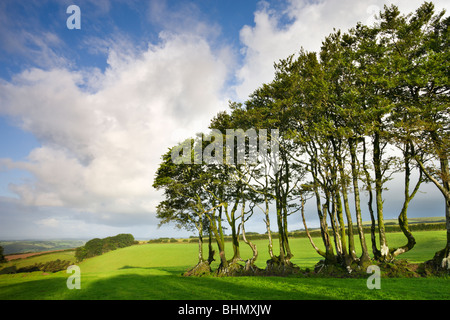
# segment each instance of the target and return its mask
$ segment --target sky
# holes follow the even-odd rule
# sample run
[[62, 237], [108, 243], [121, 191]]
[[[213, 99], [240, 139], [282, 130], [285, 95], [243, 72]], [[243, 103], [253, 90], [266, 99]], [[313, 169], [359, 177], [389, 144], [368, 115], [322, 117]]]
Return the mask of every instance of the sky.
[[[413, 12], [422, 2], [414, 0], [394, 1], [370, 0], [314, 1], [300, 0], [270, 1], [206, 0], [186, 1], [164, 0], [131, 1], [117, 0], [1, 0], [0, 5], [0, 240], [69, 238], [84, 239], [110, 236], [120, 233], [131, 233], [138, 239], [190, 236], [170, 225], [159, 228], [155, 213], [162, 194], [151, 187], [162, 154], [179, 141], [206, 129], [211, 118], [219, 112], [227, 110], [229, 101], [243, 102], [258, 86], [273, 80], [273, 63], [301, 50], [318, 51], [322, 41], [334, 28], [345, 31], [359, 23], [371, 24], [385, 4], [396, 4], [403, 13]], [[444, 208], [442, 197], [432, 185], [426, 185], [413, 201], [409, 216], [443, 216]], [[401, 174], [389, 184], [391, 197], [385, 199], [386, 211], [385, 218], [396, 218], [401, 207]], [[247, 231], [265, 232], [262, 219], [246, 227]], [[318, 222], [313, 208], [307, 212], [307, 222], [313, 227]], [[302, 229], [300, 216], [291, 216], [291, 229]], [[445, 0], [434, 1], [437, 11], [449, 7]], [[79, 14], [67, 8], [72, 5], [79, 6]], [[70, 24], [78, 21], [80, 28], [69, 28]]]

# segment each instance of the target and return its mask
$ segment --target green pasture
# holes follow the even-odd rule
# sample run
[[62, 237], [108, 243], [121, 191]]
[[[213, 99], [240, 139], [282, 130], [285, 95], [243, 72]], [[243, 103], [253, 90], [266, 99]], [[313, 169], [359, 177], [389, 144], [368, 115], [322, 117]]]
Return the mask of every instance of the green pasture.
[[[88, 259], [78, 264], [81, 271], [81, 289], [69, 290], [66, 285], [69, 275], [64, 271], [47, 274], [42, 272], [22, 273], [10, 275], [0, 275], [0, 299], [90, 299], [121, 299], [156, 299], [187, 300], [191, 299], [212, 300], [223, 299], [256, 300], [342, 299], [450, 299], [450, 278], [382, 278], [380, 290], [369, 290], [366, 285], [366, 279], [348, 279], [293, 276], [287, 277], [186, 277], [180, 276], [186, 269], [196, 264], [197, 243], [174, 243], [137, 245], [109, 252], [97, 257]], [[444, 231], [424, 231], [415, 233], [417, 244], [413, 250], [400, 257], [411, 262], [422, 262], [432, 258], [435, 252], [444, 247], [446, 235]], [[308, 238], [293, 238], [291, 244], [294, 255], [293, 262], [302, 268], [311, 268], [321, 259], [311, 247]], [[39, 262], [57, 259], [66, 260], [73, 259], [73, 250], [44, 255], [8, 263], [22, 266]], [[263, 268], [268, 257], [266, 240], [257, 240], [256, 242], [259, 252], [258, 265]], [[405, 241], [402, 233], [388, 233], [389, 246], [401, 245]], [[251, 252], [245, 244], [241, 243], [241, 255], [244, 259], [250, 256]], [[227, 243], [229, 251], [231, 256], [231, 245]], [[315, 238], [318, 245], [321, 239]], [[216, 261], [212, 268], [217, 267]]]

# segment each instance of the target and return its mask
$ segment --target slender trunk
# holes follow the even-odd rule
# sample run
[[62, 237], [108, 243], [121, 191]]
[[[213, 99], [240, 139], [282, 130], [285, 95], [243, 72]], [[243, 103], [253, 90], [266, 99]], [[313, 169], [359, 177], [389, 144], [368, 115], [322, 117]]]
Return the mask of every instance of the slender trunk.
[[265, 203], [266, 206], [265, 211], [265, 219], [264, 219], [268, 236], [268, 250], [270, 258], [272, 259], [274, 258], [273, 249], [273, 243], [272, 234], [270, 226], [269, 209], [269, 202], [266, 196]]
[[198, 233], [199, 239], [198, 243], [199, 249], [198, 258], [198, 262], [199, 264], [203, 262], [204, 261], [203, 254], [203, 223], [201, 222], [202, 218], [200, 218], [200, 221], [198, 227]]
[[410, 187], [410, 178], [411, 174], [410, 163], [411, 156], [410, 151], [409, 144], [405, 144], [404, 159], [405, 170], [404, 195], [404, 203], [401, 211], [398, 218], [399, 225], [402, 231], [407, 239], [407, 244], [398, 248], [390, 250], [394, 258], [401, 254], [406, 252], [410, 250], [415, 246], [416, 242], [409, 228], [408, 223], [407, 213], [408, 207], [410, 202], [417, 192], [419, 188], [422, 181], [422, 172], [420, 171], [419, 179], [411, 195], [409, 191]]
[[316, 202], [317, 210], [320, 222], [321, 232], [322, 239], [325, 247], [326, 260], [328, 260], [333, 263], [335, 262], [335, 258], [332, 245], [328, 231], [327, 221], [326, 215], [326, 211], [322, 211], [322, 208], [319, 191], [317, 186], [319, 184], [317, 176], [317, 163], [315, 159], [311, 158], [311, 170], [313, 177], [313, 186]]
[[279, 254], [280, 260], [284, 262], [285, 260], [284, 240], [283, 232], [282, 219], [281, 208], [277, 208], [277, 220], [278, 228], [279, 248]]
[[336, 205], [334, 201], [332, 203], [331, 207], [332, 207], [330, 212], [329, 208], [328, 210], [330, 201], [328, 200], [325, 202], [327, 203], [323, 205], [323, 211], [328, 213], [330, 217], [334, 238], [335, 247], [337, 256], [341, 258], [342, 258], [343, 254], [342, 247], [342, 243], [340, 238], [340, 234], [337, 222], [336, 215]]
[[278, 176], [278, 172], [275, 181], [276, 205], [276, 209], [277, 221], [278, 228], [279, 250], [279, 254], [280, 262], [283, 263], [285, 262], [285, 255], [286, 255], [284, 243], [285, 239], [284, 235], [283, 220], [282, 222], [283, 216], [281, 203], [280, 184], [279, 178]]
[[287, 212], [287, 207], [285, 203], [283, 206], [283, 231], [284, 241], [284, 245], [286, 252], [286, 257], [288, 260], [292, 258], [293, 256], [293, 255], [290, 248], [288, 234]]
[[221, 221], [222, 219], [222, 211], [223, 205], [218, 208], [219, 212], [219, 217], [216, 217], [215, 214], [209, 215], [211, 214], [207, 214], [207, 217], [210, 223], [210, 229], [214, 235], [218, 246], [219, 252], [220, 261], [221, 261], [219, 269], [222, 268], [226, 268], [228, 265], [225, 254], [225, 245], [222, 227]]
[[444, 250], [444, 256], [441, 267], [443, 268], [447, 267], [447, 269], [450, 269], [450, 200], [446, 200], [446, 221], [447, 237], [447, 241], [446, 246]]
[[376, 225], [374, 213], [373, 208], [373, 199], [372, 180], [366, 165], [366, 155], [367, 153], [365, 139], [363, 142], [363, 167], [365, 175], [368, 194], [369, 194], [368, 205], [368, 207], [371, 219], [371, 237], [372, 251], [375, 259], [378, 260], [380, 256], [380, 252], [377, 247], [376, 236]]
[[232, 261], [234, 262], [240, 260], [239, 239], [239, 235], [236, 229], [236, 211], [239, 203], [241, 199], [240, 197], [241, 191], [241, 186], [237, 184], [236, 191], [236, 197], [230, 213], [228, 213], [228, 205], [225, 206], [225, 214], [229, 225], [231, 230], [232, 244], [233, 252], [233, 256], [231, 260]]
[[208, 252], [209, 250], [208, 259], [208, 264], [210, 264], [214, 261], [215, 261], [214, 257], [215, 253], [215, 250], [213, 249], [212, 242], [212, 233], [211, 229], [209, 229], [208, 236]]
[[241, 215], [242, 236], [244, 243], [246, 243], [251, 248], [252, 252], [252, 258], [248, 259], [245, 266], [246, 270], [248, 270], [253, 267], [256, 260], [258, 256], [257, 246], [247, 239], [245, 229], [245, 221], [244, 217], [245, 211], [245, 202], [244, 200], [242, 204]]
[[373, 153], [373, 160], [375, 175], [375, 189], [376, 195], [377, 215], [379, 236], [380, 246], [381, 260], [390, 260], [390, 255], [386, 237], [385, 230], [383, 214], [383, 207], [382, 190], [383, 186], [382, 165], [381, 160], [382, 156], [380, 146], [380, 134], [376, 131], [374, 134], [374, 139], [373, 144], [374, 148]]
[[[264, 195], [265, 209], [264, 215], [265, 213], [265, 219], [264, 219], [268, 236], [268, 249], [269, 255], [272, 260], [274, 259], [273, 248], [273, 243], [272, 234], [271, 230], [269, 213], [270, 209], [270, 206], [268, 194], [265, 191]], [[267, 166], [265, 166], [265, 176], [264, 174], [265, 180], [265, 190], [267, 191], [269, 187], [269, 181], [268, 177], [269, 175], [267, 171]]]
[[340, 239], [342, 256], [345, 262], [346, 262], [348, 256], [347, 245], [345, 226], [343, 215], [342, 204], [340, 197], [340, 194], [338, 190], [335, 190], [334, 196], [335, 200], [335, 210], [338, 224], [339, 224]]
[[289, 162], [284, 152], [283, 155], [283, 159], [285, 171], [284, 177], [284, 187], [281, 188], [282, 195], [281, 199], [282, 199], [282, 214], [283, 233], [284, 241], [283, 241], [286, 254], [285, 256], [287, 260], [292, 259], [293, 255], [290, 248], [288, 234], [288, 223], [287, 219], [288, 213], [287, 207], [289, 187], [290, 172], [289, 168]]
[[344, 209], [346, 215], [348, 232], [348, 242], [349, 242], [348, 246], [349, 254], [352, 260], [354, 261], [358, 258], [356, 258], [356, 254], [354, 240], [353, 226], [350, 209], [347, 191], [347, 185], [346, 178], [341, 162], [340, 166], [341, 184], [341, 190], [343, 199]]
[[[337, 169], [339, 173], [340, 179], [337, 176], [337, 171], [336, 174], [336, 179], [340, 182], [336, 182], [337, 194], [339, 196], [339, 189], [342, 194], [343, 206], [345, 213], [347, 221], [348, 233], [348, 253], [352, 260], [356, 260], [356, 255], [354, 241], [353, 226], [349, 204], [347, 190], [348, 192], [347, 176], [344, 169], [344, 160], [342, 152], [341, 142], [340, 139], [337, 143], [333, 141], [334, 153], [337, 164]], [[342, 204], [339, 198], [338, 209], [339, 205], [342, 213]], [[345, 231], [345, 225], [346, 224], [342, 223], [341, 227]], [[347, 245], [344, 243], [345, 247]]]
[[219, 254], [221, 261], [220, 268], [227, 268], [228, 266], [228, 262], [226, 258], [225, 251], [225, 243], [222, 225], [222, 209], [223, 207], [226, 211], [227, 209], [227, 205], [223, 205], [225, 206], [219, 208], [219, 214], [218, 223], [219, 227], [218, 230], [219, 232], [217, 236], [218, 236], [218, 240]]
[[317, 253], [325, 258], [327, 257], [326, 252], [324, 252], [319, 248], [316, 246], [311, 236], [307, 227], [304, 212], [304, 206], [305, 202], [302, 196], [301, 203], [301, 211], [302, 219], [306, 234], [312, 246], [316, 251]]
[[347, 220], [348, 238], [349, 245], [348, 246], [349, 254], [353, 261], [357, 259], [356, 255], [354, 239], [354, 235], [353, 226], [349, 204], [347, 192], [348, 191], [344, 190], [342, 192], [343, 196], [344, 208], [346, 215]]
[[232, 243], [233, 250], [233, 254], [232, 261], [237, 261], [241, 259], [240, 256], [239, 239], [239, 235], [236, 230], [236, 220], [233, 212], [232, 217], [232, 221], [231, 219], [232, 224], [230, 225], [231, 229]]
[[351, 163], [352, 177], [354, 196], [355, 206], [355, 210], [357, 225], [360, 241], [362, 252], [360, 259], [363, 262], [368, 261], [370, 258], [368, 251], [363, 228], [362, 221], [362, 216], [360, 202], [360, 195], [358, 181], [357, 159], [356, 152], [356, 139], [354, 138], [348, 139], [351, 159]]
[[338, 224], [339, 236], [339, 245], [340, 249], [339, 252], [341, 253], [343, 261], [346, 262], [348, 254], [347, 250], [347, 246], [345, 226], [343, 215], [343, 209], [339, 191], [337, 171], [335, 164], [331, 164], [331, 168], [332, 189], [333, 209]]
[[[445, 269], [446, 268], [450, 270], [450, 198], [446, 197], [445, 210], [446, 223], [447, 235], [447, 241], [443, 256], [441, 267]], [[443, 180], [443, 184], [444, 188], [447, 192], [447, 194], [450, 194], [450, 176], [449, 163], [449, 159], [445, 158], [441, 158], [440, 161], [441, 169]]]

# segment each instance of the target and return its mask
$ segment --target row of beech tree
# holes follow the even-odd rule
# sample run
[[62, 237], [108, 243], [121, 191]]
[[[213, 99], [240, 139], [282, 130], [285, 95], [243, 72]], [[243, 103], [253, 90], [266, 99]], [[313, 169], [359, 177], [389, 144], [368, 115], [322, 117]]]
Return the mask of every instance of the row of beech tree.
[[81, 262], [82, 260], [96, 256], [102, 255], [104, 253], [121, 248], [127, 247], [132, 245], [136, 243], [136, 242], [132, 234], [120, 234], [111, 237], [101, 238], [95, 238], [90, 240], [86, 242], [84, 246], [76, 248], [75, 255], [77, 262]]
[[[164, 191], [164, 197], [156, 211], [162, 223], [175, 222], [178, 227], [197, 231], [199, 238], [198, 268], [207, 266], [214, 258], [213, 242], [217, 242], [220, 259], [219, 272], [228, 274], [236, 268], [254, 269], [258, 253], [256, 246], [246, 238], [245, 225], [249, 218], [263, 219], [267, 227], [269, 259], [267, 268], [289, 268], [293, 256], [288, 239], [288, 216], [297, 212], [304, 220], [305, 201], [314, 201], [319, 220], [322, 244], [318, 244], [310, 237], [311, 244], [327, 264], [339, 264], [350, 270], [369, 261], [390, 261], [413, 248], [416, 242], [408, 224], [408, 206], [423, 182], [433, 183], [445, 202], [445, 215], [447, 223], [447, 242], [445, 248], [436, 253], [433, 261], [436, 268], [450, 269], [450, 203], [449, 168], [450, 142], [449, 19], [444, 12], [435, 13], [433, 3], [425, 3], [413, 13], [403, 16], [396, 6], [384, 7], [375, 25], [367, 26], [359, 23], [346, 33], [336, 31], [323, 40], [320, 52], [307, 52], [303, 50], [276, 63], [274, 80], [258, 88], [245, 103], [230, 102], [230, 111], [218, 113], [212, 120], [209, 127], [214, 133], [201, 134], [186, 140], [190, 148], [175, 146], [163, 156], [153, 186]], [[405, 245], [392, 248], [387, 241], [383, 217], [383, 193], [388, 192], [385, 185], [395, 171], [402, 173], [404, 184], [403, 206], [398, 216], [399, 225], [405, 236]], [[232, 151], [222, 142], [240, 138], [226, 135], [229, 128], [240, 128], [245, 132], [266, 130], [259, 138], [258, 145], [268, 147], [267, 152], [259, 152], [257, 162], [211, 161], [217, 155], [243, 152], [248, 156], [253, 152], [254, 144], [235, 144]], [[241, 239], [252, 248], [253, 255], [245, 261], [245, 266], [239, 265]], [[225, 257], [224, 228], [231, 230], [233, 257]], [[371, 233], [364, 233], [362, 217], [366, 212], [371, 216]], [[189, 150], [188, 161], [174, 163], [173, 154]], [[206, 234], [210, 241], [208, 258], [203, 251], [203, 238]], [[212, 156], [206, 161], [196, 161], [199, 151]], [[269, 219], [271, 209], [276, 213], [276, 222]], [[362, 254], [357, 256], [355, 248], [361, 246]], [[361, 192], [367, 195], [368, 201], [363, 203]], [[270, 233], [277, 227], [276, 240]], [[277, 129], [277, 135], [272, 135], [270, 129]], [[277, 152], [270, 152], [276, 144]]]

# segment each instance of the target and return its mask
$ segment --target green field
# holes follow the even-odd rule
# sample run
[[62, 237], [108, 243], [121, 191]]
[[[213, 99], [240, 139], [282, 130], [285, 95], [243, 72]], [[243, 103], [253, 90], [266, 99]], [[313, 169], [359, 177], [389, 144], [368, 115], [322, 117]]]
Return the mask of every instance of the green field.
[[[69, 275], [64, 271], [47, 274], [42, 272], [20, 273], [9, 275], [0, 275], [0, 299], [83, 299], [96, 300], [116, 299], [125, 300], [129, 299], [210, 300], [220, 299], [233, 300], [252, 300], [349, 299], [450, 299], [450, 278], [382, 278], [380, 290], [369, 290], [366, 285], [366, 279], [350, 279], [291, 276], [287, 277], [184, 277], [180, 275], [188, 268], [196, 264], [197, 243], [165, 243], [137, 245], [109, 252], [97, 257], [91, 258], [79, 263], [81, 274], [81, 290], [69, 290], [65, 284]], [[422, 262], [431, 258], [436, 251], [444, 247], [445, 241], [445, 231], [425, 231], [415, 233], [417, 244], [413, 250], [400, 257], [412, 262]], [[320, 259], [306, 238], [293, 238], [291, 244], [295, 256], [292, 261], [302, 268], [313, 267]], [[5, 266], [16, 264], [21, 265], [31, 264], [47, 259], [74, 260], [73, 251], [43, 255], [9, 263]], [[258, 265], [263, 268], [268, 257], [266, 240], [255, 241], [259, 250]], [[404, 243], [404, 236], [400, 233], [388, 233], [388, 240], [391, 247]], [[248, 257], [251, 251], [242, 243], [242, 258]]]

